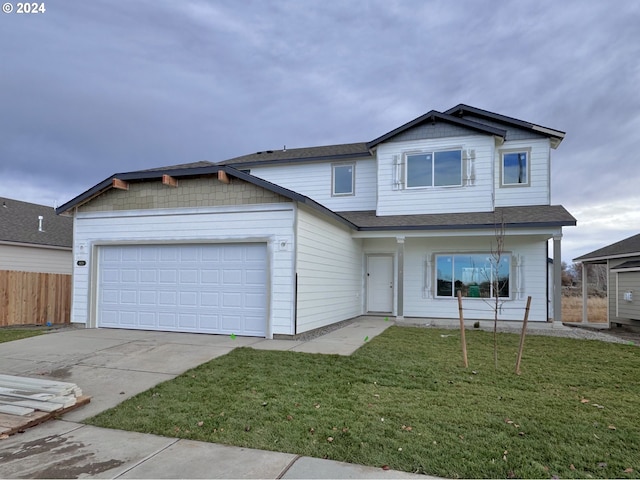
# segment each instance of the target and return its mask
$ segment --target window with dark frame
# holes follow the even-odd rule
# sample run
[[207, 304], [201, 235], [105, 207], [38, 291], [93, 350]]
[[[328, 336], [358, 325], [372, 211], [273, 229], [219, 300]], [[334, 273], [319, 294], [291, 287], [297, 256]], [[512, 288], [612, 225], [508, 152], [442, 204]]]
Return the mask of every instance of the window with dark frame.
[[406, 188], [432, 187], [449, 186], [462, 186], [462, 150], [447, 150], [445, 151], [410, 153], [406, 153]]

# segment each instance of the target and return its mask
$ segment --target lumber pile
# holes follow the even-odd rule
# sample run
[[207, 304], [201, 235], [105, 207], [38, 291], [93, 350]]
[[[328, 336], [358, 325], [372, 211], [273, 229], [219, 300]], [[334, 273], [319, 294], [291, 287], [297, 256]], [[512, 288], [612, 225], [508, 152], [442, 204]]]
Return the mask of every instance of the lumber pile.
[[90, 398], [82, 395], [82, 391], [77, 385], [70, 383], [0, 374], [0, 435], [9, 435], [30, 427], [85, 404], [89, 402]]

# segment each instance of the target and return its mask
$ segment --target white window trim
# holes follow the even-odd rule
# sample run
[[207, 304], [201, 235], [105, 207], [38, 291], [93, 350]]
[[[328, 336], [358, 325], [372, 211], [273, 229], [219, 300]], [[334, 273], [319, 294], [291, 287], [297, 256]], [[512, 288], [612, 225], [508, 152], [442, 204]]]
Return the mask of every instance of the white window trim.
[[[515, 148], [503, 149], [499, 150], [500, 184], [500, 188], [516, 188], [527, 187], [531, 186], [531, 147], [526, 147], [524, 148]], [[526, 153], [527, 157], [526, 173], [527, 177], [527, 182], [521, 183], [504, 183], [504, 154], [510, 154], [514, 153]]]
[[[356, 163], [337, 163], [331, 165], [331, 173], [332, 171], [331, 180], [331, 196], [336, 197], [355, 196], [355, 189], [356, 167]], [[335, 193], [335, 171], [336, 167], [352, 167], [352, 173], [351, 192], [345, 193]]]
[[[433, 150], [419, 150], [403, 152], [404, 173], [403, 178], [404, 184], [404, 188], [409, 190], [420, 189], [458, 188], [463, 186], [464, 182], [464, 148], [455, 146], [455, 147]], [[460, 184], [444, 185], [434, 185], [435, 179], [435, 157], [436, 153], [451, 152], [451, 151], [460, 152]], [[431, 169], [431, 173], [432, 185], [409, 186], [409, 178], [408, 157], [414, 155], [425, 155], [428, 154], [432, 154]]]

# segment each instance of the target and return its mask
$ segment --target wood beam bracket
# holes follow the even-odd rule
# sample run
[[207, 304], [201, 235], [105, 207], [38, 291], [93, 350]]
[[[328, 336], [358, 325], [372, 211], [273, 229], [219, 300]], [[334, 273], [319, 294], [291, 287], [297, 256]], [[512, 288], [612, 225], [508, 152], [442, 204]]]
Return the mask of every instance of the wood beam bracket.
[[178, 180], [175, 178], [169, 175], [165, 174], [163, 174], [162, 179], [162, 184], [172, 187], [177, 187], [178, 185]]
[[129, 183], [125, 181], [115, 178], [112, 181], [112, 187], [116, 189], [127, 190], [129, 189]]
[[218, 176], [218, 180], [223, 183], [228, 184], [230, 183], [230, 180], [228, 176], [224, 170], [218, 170], [217, 174]]

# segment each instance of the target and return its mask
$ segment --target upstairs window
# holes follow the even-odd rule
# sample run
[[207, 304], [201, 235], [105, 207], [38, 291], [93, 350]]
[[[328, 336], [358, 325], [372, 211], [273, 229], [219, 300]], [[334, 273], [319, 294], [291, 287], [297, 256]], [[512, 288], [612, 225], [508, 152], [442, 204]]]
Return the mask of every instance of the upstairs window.
[[529, 151], [525, 150], [521, 151], [502, 151], [502, 161], [501, 165], [502, 171], [502, 186], [525, 186], [529, 185]]
[[457, 291], [461, 291], [462, 297], [481, 298], [510, 297], [510, 269], [511, 259], [509, 254], [503, 254], [498, 265], [490, 252], [485, 254], [452, 254], [436, 256], [436, 297], [457, 297]]
[[332, 196], [339, 196], [354, 195], [355, 189], [355, 165], [353, 164], [332, 165]]
[[406, 188], [412, 188], [450, 186], [462, 186], [462, 150], [450, 150], [445, 151], [416, 153], [410, 153], [406, 154]]

